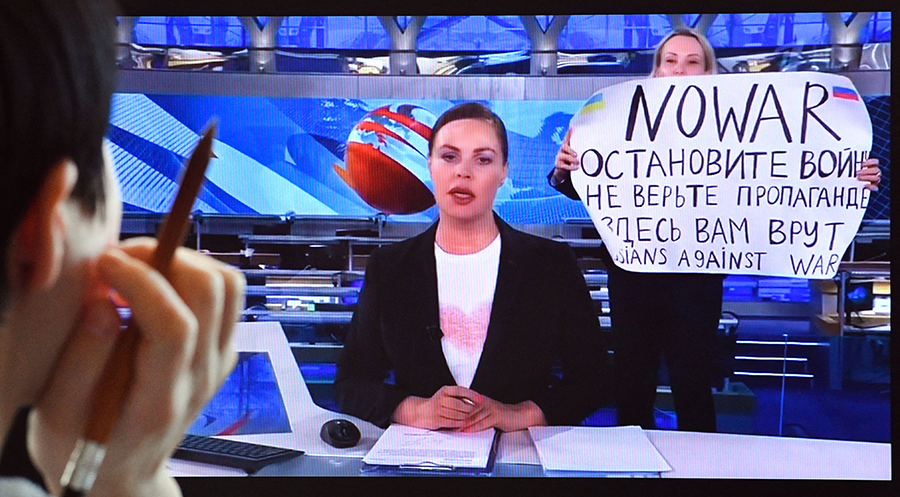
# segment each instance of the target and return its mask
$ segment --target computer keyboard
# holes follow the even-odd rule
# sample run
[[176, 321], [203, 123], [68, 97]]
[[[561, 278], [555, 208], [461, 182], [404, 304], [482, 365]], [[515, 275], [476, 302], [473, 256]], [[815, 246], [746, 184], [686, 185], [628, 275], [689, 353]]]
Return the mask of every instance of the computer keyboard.
[[244, 470], [249, 474], [254, 473], [266, 465], [301, 455], [303, 451], [292, 450], [256, 444], [195, 435], [187, 435], [178, 447], [173, 455], [174, 458], [237, 468]]

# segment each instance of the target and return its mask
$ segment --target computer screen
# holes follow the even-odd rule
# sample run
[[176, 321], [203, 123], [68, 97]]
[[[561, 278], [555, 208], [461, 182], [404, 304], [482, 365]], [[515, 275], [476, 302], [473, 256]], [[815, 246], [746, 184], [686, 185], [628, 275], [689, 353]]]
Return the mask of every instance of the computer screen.
[[237, 365], [218, 392], [210, 401], [186, 433], [194, 435], [214, 436], [259, 434], [270, 433], [291, 433], [291, 427], [270, 357], [267, 352], [239, 352]]

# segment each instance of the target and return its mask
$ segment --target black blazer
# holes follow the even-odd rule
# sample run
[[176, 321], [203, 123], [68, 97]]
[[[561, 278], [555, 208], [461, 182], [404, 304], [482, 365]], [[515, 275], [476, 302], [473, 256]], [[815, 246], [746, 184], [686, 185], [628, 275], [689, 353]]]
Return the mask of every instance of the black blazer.
[[571, 199], [580, 201], [580, 197], [578, 195], [570, 178], [566, 178], [561, 182], [557, 184], [553, 184], [551, 178], [553, 174], [554, 170], [552, 168], [550, 172], [547, 176], [548, 182], [550, 186]]
[[[550, 425], [575, 425], [611, 399], [606, 340], [599, 327], [598, 317], [573, 252], [567, 245], [517, 231], [495, 216], [502, 240], [497, 284], [484, 349], [470, 388], [497, 401], [510, 404], [531, 400], [540, 407]], [[395, 408], [408, 396], [430, 397], [443, 385], [456, 385], [442, 352], [434, 249], [437, 222], [421, 235], [375, 250], [369, 260], [364, 283], [338, 365], [335, 387], [337, 403], [343, 412], [365, 419], [381, 427], [388, 426]], [[553, 374], [552, 367], [561, 366], [562, 378]], [[391, 370], [394, 374], [392, 384], [388, 379]]]

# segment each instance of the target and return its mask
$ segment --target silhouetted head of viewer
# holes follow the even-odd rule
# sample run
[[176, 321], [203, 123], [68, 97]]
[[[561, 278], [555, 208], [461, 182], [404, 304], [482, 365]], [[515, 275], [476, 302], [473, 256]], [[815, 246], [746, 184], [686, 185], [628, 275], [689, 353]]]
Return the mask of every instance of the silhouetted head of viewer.
[[[245, 279], [239, 271], [190, 250], [178, 249], [171, 263], [171, 282], [149, 265], [157, 241], [145, 238], [119, 243], [122, 206], [110, 154], [103, 140], [109, 126], [110, 102], [115, 86], [115, 48], [116, 6], [105, 0], [4, 0], [0, 5], [0, 289], [0, 440], [16, 440], [4, 448], [4, 456], [35, 464], [28, 474], [38, 486], [20, 478], [0, 477], [1, 495], [44, 495], [38, 484], [59, 495], [60, 477], [86, 425], [94, 387], [120, 333], [120, 322], [111, 289], [131, 308], [131, 317], [140, 331], [133, 366], [134, 378], [111, 434], [90, 496], [173, 496], [181, 494], [165, 463], [190, 425], [233, 368], [237, 358], [231, 337], [244, 302]], [[17, 411], [32, 406], [27, 422], [11, 431]]]

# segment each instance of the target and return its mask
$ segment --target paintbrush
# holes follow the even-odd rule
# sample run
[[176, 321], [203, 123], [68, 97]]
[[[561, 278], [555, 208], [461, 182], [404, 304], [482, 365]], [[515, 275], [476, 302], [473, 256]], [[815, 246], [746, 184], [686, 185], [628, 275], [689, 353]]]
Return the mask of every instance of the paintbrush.
[[[134, 378], [134, 362], [141, 331], [132, 318], [117, 340], [97, 384], [94, 389], [88, 421], [82, 437], [76, 444], [61, 478], [61, 484], [64, 488], [63, 497], [73, 497], [87, 495], [93, 483], [106, 452], [106, 444], [119, 415]], [[158, 236], [158, 243], [150, 263], [152, 267], [168, 279], [169, 268], [176, 249], [183, 244], [188, 227], [189, 215], [204, 179], [206, 169], [212, 155], [212, 144], [216, 127], [215, 121], [211, 120], [207, 125], [202, 137], [189, 159], [171, 210], [165, 219]]]

